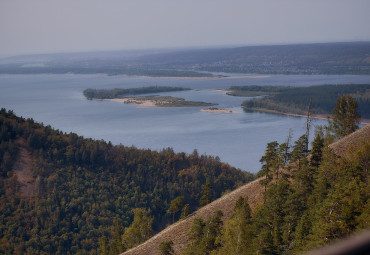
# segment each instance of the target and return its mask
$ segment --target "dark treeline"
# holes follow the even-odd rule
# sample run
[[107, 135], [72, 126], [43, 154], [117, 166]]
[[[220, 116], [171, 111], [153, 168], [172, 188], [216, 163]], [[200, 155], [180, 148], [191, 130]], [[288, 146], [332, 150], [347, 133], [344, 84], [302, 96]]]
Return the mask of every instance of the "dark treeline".
[[[72, 133], [67, 134], [29, 119], [17, 117], [13, 112], [1, 109], [0, 117], [0, 254], [98, 254], [99, 241], [103, 237], [107, 240], [114, 238], [115, 226], [127, 227], [132, 223], [134, 208], [146, 208], [154, 220], [153, 225], [154, 231], [159, 231], [172, 221], [173, 216], [167, 212], [171, 202], [175, 198], [181, 196], [192, 211], [199, 207], [199, 203], [205, 186], [211, 187], [211, 200], [219, 197], [227, 190], [231, 190], [252, 179], [252, 175], [220, 162], [217, 157], [198, 155], [195, 150], [194, 154], [176, 153], [170, 148], [160, 151], [142, 150], [132, 147], [114, 146], [110, 143], [84, 138]], [[20, 182], [14, 169], [14, 165], [23, 160], [21, 151], [29, 151], [33, 180], [30, 184], [31, 192], [25, 193], [23, 189], [26, 184]]]
[[18, 64], [4, 65], [6, 64], [0, 66], [0, 74], [46, 74], [50, 73], [55, 74], [66, 74], [70, 73], [79, 74], [96, 74], [119, 75], [141, 76], [162, 77], [214, 77], [214, 75], [210, 73], [193, 71], [191, 70], [177, 70], [159, 67], [148, 67], [140, 65], [132, 68], [132, 65], [126, 66], [125, 64], [117, 66], [113, 66], [109, 63], [104, 62], [97, 65], [93, 64], [88, 67], [85, 67], [85, 62], [84, 64], [76, 63], [66, 63], [61, 64], [57, 63], [52, 63], [46, 66], [34, 67], [24, 67]]
[[86, 98], [91, 99], [105, 99], [122, 98], [126, 96], [154, 93], [167, 92], [178, 91], [191, 90], [188, 88], [177, 87], [161, 86], [147, 86], [149, 87], [134, 88], [120, 89], [122, 88], [108, 89], [86, 89], [83, 93]]
[[[336, 103], [337, 97], [341, 95], [351, 95], [357, 102], [359, 111], [362, 117], [366, 119], [370, 119], [370, 84], [350, 84], [348, 85], [325, 85], [305, 87], [287, 87], [283, 90], [281, 86], [276, 89], [274, 87], [254, 86], [251, 87], [251, 92], [255, 93], [259, 93], [254, 95], [263, 95], [265, 91], [268, 96], [261, 98], [244, 101], [242, 104], [242, 108], [253, 110], [255, 109], [270, 110], [286, 113], [306, 114], [311, 100], [311, 113], [316, 114], [330, 114]], [[233, 87], [233, 91], [247, 94], [249, 86], [244, 86], [242, 87]], [[257, 88], [261, 88], [258, 92]]]

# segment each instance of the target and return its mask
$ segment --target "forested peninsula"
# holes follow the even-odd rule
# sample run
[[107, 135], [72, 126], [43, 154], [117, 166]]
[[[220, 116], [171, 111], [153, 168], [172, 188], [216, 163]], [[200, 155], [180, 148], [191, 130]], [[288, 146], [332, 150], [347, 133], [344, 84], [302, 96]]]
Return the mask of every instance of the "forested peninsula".
[[191, 154], [175, 153], [170, 147], [159, 152], [120, 145], [115, 147], [109, 142], [84, 138], [73, 133], [66, 133], [38, 123], [31, 119], [25, 119], [17, 116], [11, 111], [0, 109], [0, 254], [100, 254], [99, 248], [108, 242], [113, 255], [122, 251], [121, 237], [123, 230], [133, 224], [133, 213], [144, 215], [154, 226], [148, 230], [147, 239], [154, 232], [160, 231], [169, 223], [179, 218], [182, 211], [169, 210], [171, 202], [180, 196], [184, 205], [183, 217], [195, 210], [200, 206], [219, 197], [228, 190], [232, 190], [253, 179], [253, 175], [234, 168], [219, 161], [218, 157], [199, 155], [196, 150]]
[[309, 105], [311, 114], [316, 115], [330, 115], [332, 110], [335, 106], [337, 97], [341, 95], [351, 95], [357, 102], [358, 110], [362, 118], [367, 120], [370, 119], [370, 84], [348, 84], [346, 85], [325, 85], [305, 87], [263, 86], [235, 86], [230, 88], [228, 92], [229, 95], [250, 97], [261, 96], [258, 98], [250, 99], [243, 102], [242, 107], [246, 110], [253, 110], [269, 112], [273, 112], [287, 114], [291, 114], [306, 115]]

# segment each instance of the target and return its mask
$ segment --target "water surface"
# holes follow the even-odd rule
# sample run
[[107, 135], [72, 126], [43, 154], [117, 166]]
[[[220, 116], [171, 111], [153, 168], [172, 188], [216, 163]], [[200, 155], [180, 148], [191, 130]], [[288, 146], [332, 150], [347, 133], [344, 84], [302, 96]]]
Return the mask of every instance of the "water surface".
[[[85, 137], [110, 141], [114, 144], [133, 145], [139, 148], [148, 148], [156, 150], [171, 147], [177, 152], [192, 153], [195, 148], [201, 154], [219, 156], [221, 160], [244, 170], [255, 172], [260, 169], [259, 160], [263, 154], [267, 143], [273, 141], [284, 142], [291, 128], [295, 139], [304, 133], [305, 118], [255, 112], [245, 112], [239, 107], [244, 98], [227, 96], [222, 92], [215, 92], [214, 89], [227, 89], [231, 86], [244, 85], [272, 85], [305, 86], [328, 84], [370, 83], [370, 76], [338, 75], [276, 75], [260, 78], [202, 79], [184, 79], [94, 75], [77, 75], [71, 74], [63, 75], [45, 74], [43, 75], [0, 75], [0, 107], [14, 110], [16, 114], [27, 118], [31, 118], [65, 132], [74, 132]], [[194, 89], [190, 91], [162, 93], [159, 94], [181, 97], [189, 100], [219, 103], [219, 107], [239, 111], [233, 114], [200, 112], [201, 107], [182, 108], [139, 108], [135, 106], [115, 102], [86, 100], [82, 93], [85, 88], [129, 88], [155, 85], [162, 86], [180, 86]], [[313, 125], [325, 124], [324, 120], [316, 120]]]

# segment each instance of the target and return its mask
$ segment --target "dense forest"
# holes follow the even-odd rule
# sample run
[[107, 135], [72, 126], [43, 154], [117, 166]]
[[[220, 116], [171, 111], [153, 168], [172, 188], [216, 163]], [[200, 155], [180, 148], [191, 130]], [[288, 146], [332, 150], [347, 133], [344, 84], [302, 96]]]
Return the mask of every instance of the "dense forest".
[[0, 65], [0, 73], [24, 74], [41, 73], [53, 73], [57, 74], [72, 73], [84, 74], [101, 73], [112, 75], [124, 74], [129, 75], [136, 75], [182, 77], [218, 77], [208, 72], [279, 74], [370, 74], [370, 42], [347, 42], [345, 43], [328, 43], [260, 46], [253, 46], [222, 48], [196, 49], [172, 49], [132, 51], [99, 52], [60, 54], [49, 54], [30, 56], [22, 56], [4, 59]]
[[148, 86], [150, 87], [132, 88], [122, 89], [118, 88], [112, 89], [87, 89], [83, 91], [84, 96], [88, 99], [105, 99], [122, 98], [128, 96], [143, 94], [156, 93], [165, 92], [180, 91], [191, 90], [188, 88], [177, 87], [159, 86]]
[[305, 87], [288, 87], [256, 86], [250, 86], [232, 87], [229, 93], [230, 95], [250, 96], [267, 95], [258, 99], [247, 100], [242, 103], [242, 107], [247, 110], [270, 110], [283, 113], [306, 114], [309, 106], [311, 102], [310, 112], [314, 114], [330, 114], [336, 103], [337, 97], [341, 95], [351, 95], [357, 102], [358, 106], [358, 110], [364, 119], [370, 119], [370, 84], [350, 84], [346, 85], [325, 85]]
[[[339, 157], [328, 145], [339, 132], [330, 125], [317, 128], [310, 152], [307, 148], [307, 138], [305, 134], [292, 144], [288, 140], [281, 144], [274, 141], [267, 144], [266, 150], [260, 161], [263, 165], [261, 170], [257, 175], [263, 179], [259, 182], [265, 186], [264, 203], [252, 213], [248, 201], [248, 197], [240, 197], [236, 203], [231, 219], [223, 224], [221, 211], [217, 211], [206, 221], [199, 218], [195, 219], [188, 235], [190, 242], [185, 250], [185, 254], [211, 254], [215, 255], [240, 254], [295, 254], [313, 249], [361, 231], [370, 227], [370, 185], [369, 166], [370, 144], [369, 136], [370, 126], [367, 130], [362, 139], [358, 139], [358, 146], [352, 148]], [[169, 252], [171, 247], [169, 242], [166, 247]], [[342, 112], [340, 121], [345, 123]], [[340, 98], [346, 100], [349, 98]]]
[[113, 253], [121, 251], [126, 247], [121, 242], [113, 243], [123, 232], [128, 233], [135, 228], [135, 219], [146, 219], [153, 224], [147, 232], [145, 238], [158, 231], [181, 215], [171, 206], [179, 196], [186, 209], [183, 213], [189, 214], [200, 206], [220, 196], [225, 192], [253, 179], [252, 175], [220, 162], [217, 157], [198, 155], [196, 150], [191, 154], [175, 153], [170, 147], [161, 151], [139, 150], [134, 147], [114, 146], [109, 142], [87, 139], [72, 133], [67, 134], [29, 119], [18, 117], [11, 111], [1, 109], [0, 114], [0, 254], [96, 254], [105, 249]]

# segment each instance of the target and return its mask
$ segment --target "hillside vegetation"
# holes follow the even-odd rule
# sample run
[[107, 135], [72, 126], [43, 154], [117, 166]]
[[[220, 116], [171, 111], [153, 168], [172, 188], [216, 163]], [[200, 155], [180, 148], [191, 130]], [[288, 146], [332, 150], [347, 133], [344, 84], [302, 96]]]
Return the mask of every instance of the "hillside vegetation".
[[123, 254], [171, 254], [171, 248], [175, 254], [295, 254], [324, 245], [370, 227], [370, 177], [368, 172], [369, 168], [370, 142], [370, 124], [327, 147], [327, 143], [330, 136], [325, 136], [318, 128], [310, 153], [306, 149], [306, 140], [304, 135], [290, 147], [288, 142], [280, 144], [272, 142], [267, 145], [266, 152], [261, 159], [263, 166], [259, 174], [260, 178], [224, 196], [194, 213], [191, 217], [176, 223], [142, 244]]
[[116, 247], [114, 241], [117, 236], [121, 238], [122, 230], [132, 224], [134, 212], [141, 212], [139, 208], [145, 208], [152, 220], [154, 232], [159, 231], [172, 221], [172, 215], [178, 220], [179, 214], [171, 215], [167, 211], [173, 198], [182, 196], [184, 203], [188, 205], [190, 212], [197, 209], [207, 189], [207, 199], [212, 200], [221, 196], [223, 192], [234, 189], [252, 179], [252, 175], [220, 162], [217, 157], [199, 155], [195, 152], [190, 155], [183, 153], [175, 153], [170, 147], [159, 152], [148, 150], [139, 150], [134, 147], [114, 146], [109, 142], [87, 139], [72, 133], [67, 134], [29, 119], [17, 117], [12, 111], [0, 110], [0, 254], [99, 254], [100, 240], [105, 240], [112, 252], [116, 254], [124, 247]]
[[349, 84], [347, 85], [325, 85], [305, 87], [291, 87], [255, 86], [249, 86], [231, 87], [229, 94], [231, 95], [244, 96], [265, 96], [263, 97], [244, 101], [241, 106], [247, 110], [274, 111], [282, 113], [306, 114], [311, 101], [311, 106], [310, 110], [312, 114], [323, 114], [330, 115], [336, 103], [338, 96], [343, 95], [350, 95], [357, 101], [358, 109], [363, 119], [370, 119], [370, 84]]

